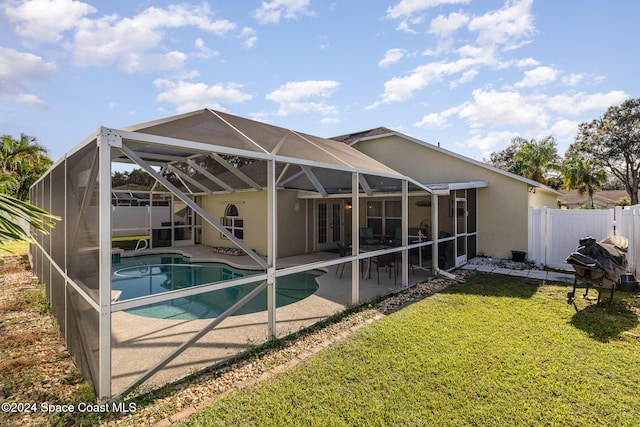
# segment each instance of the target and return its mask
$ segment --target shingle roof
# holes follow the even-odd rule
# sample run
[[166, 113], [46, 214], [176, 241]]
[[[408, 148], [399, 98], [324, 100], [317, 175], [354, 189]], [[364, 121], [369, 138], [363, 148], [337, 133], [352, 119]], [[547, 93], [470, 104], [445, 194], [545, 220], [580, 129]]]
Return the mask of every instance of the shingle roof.
[[394, 131], [385, 127], [378, 127], [373, 129], [363, 131], [330, 138], [330, 139], [347, 144], [349, 144], [353, 141], [359, 139], [381, 135], [385, 134], [394, 133]]

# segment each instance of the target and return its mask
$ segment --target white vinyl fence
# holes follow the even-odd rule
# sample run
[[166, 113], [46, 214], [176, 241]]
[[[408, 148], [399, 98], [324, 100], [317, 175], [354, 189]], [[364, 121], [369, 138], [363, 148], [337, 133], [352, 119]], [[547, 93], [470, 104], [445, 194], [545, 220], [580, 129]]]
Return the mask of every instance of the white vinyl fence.
[[149, 234], [151, 228], [160, 228], [162, 224], [170, 221], [170, 207], [166, 206], [112, 206], [113, 236], [119, 237], [128, 236], [133, 236], [143, 234]]
[[635, 274], [638, 273], [638, 268], [640, 265], [640, 205], [635, 205], [631, 207], [623, 209], [619, 207], [615, 208], [616, 216], [616, 234], [622, 236], [629, 238], [629, 248], [627, 254], [627, 258], [629, 266], [629, 270]]
[[528, 259], [551, 268], [572, 269], [570, 265], [564, 262], [566, 258], [578, 245], [581, 238], [592, 235], [598, 241], [614, 235], [626, 237], [629, 241], [627, 256], [630, 271], [635, 273], [640, 257], [640, 205], [630, 207], [601, 210], [565, 210], [541, 208], [537, 209], [529, 208], [529, 220]]

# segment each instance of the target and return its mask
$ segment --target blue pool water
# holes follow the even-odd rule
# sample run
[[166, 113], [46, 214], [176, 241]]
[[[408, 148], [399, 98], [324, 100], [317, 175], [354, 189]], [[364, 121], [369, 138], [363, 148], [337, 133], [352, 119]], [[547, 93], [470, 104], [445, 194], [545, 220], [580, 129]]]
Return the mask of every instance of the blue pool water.
[[[122, 291], [119, 300], [135, 298], [203, 284], [224, 281], [263, 273], [262, 270], [239, 269], [223, 263], [192, 263], [189, 258], [177, 255], [145, 255], [115, 259], [112, 263], [112, 290]], [[260, 281], [243, 285], [148, 305], [126, 311], [141, 316], [168, 319], [190, 320], [217, 317], [237, 301], [257, 287]], [[315, 292], [319, 288], [316, 279], [323, 272], [316, 271], [294, 274], [278, 278], [276, 285], [276, 306], [281, 307], [302, 300]], [[264, 290], [233, 314], [238, 315], [267, 310], [267, 296]]]

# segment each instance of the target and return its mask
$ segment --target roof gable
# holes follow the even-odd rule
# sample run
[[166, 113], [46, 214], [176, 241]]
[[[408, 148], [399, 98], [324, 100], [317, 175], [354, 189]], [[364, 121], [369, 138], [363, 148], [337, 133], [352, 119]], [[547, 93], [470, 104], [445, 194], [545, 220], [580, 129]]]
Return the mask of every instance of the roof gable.
[[379, 127], [369, 130], [335, 137], [331, 139], [353, 146], [360, 142], [370, 140], [395, 136], [440, 153], [497, 173], [526, 184], [561, 196], [563, 193], [541, 183], [523, 177], [493, 166], [470, 158], [454, 152], [401, 133], [384, 127]]

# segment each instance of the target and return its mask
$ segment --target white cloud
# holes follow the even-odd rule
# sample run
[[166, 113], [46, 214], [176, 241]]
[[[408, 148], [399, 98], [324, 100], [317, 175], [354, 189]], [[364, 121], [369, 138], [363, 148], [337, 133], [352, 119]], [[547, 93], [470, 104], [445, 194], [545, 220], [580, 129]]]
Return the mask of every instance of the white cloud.
[[536, 60], [532, 58], [525, 58], [527, 59], [523, 59], [516, 62], [516, 66], [524, 68], [525, 67], [538, 66], [540, 63]]
[[322, 101], [308, 101], [309, 98], [327, 98], [331, 97], [340, 84], [337, 81], [325, 80], [320, 81], [314, 80], [308, 81], [290, 82], [281, 86], [276, 90], [266, 95], [266, 99], [279, 103], [279, 107], [278, 114], [285, 116], [294, 113], [303, 113], [314, 112], [326, 115], [337, 114], [337, 108]]
[[251, 95], [241, 91], [242, 85], [233, 82], [224, 84], [208, 85], [204, 83], [197, 83], [181, 81], [173, 81], [161, 79], [154, 80], [155, 88], [160, 92], [156, 98], [158, 102], [165, 102], [175, 105], [177, 112], [187, 112], [197, 110], [203, 108], [212, 108], [220, 110], [225, 110], [222, 104], [236, 104], [252, 99]]
[[549, 119], [549, 115], [543, 105], [517, 92], [512, 91], [502, 92], [490, 90], [475, 89], [473, 93], [473, 102], [466, 102], [459, 107], [459, 116], [467, 120], [472, 127], [499, 126], [526, 126], [533, 129], [544, 129]]
[[28, 0], [20, 3], [9, 3], [5, 10], [10, 22], [15, 24], [16, 33], [22, 37], [38, 42], [58, 43], [62, 37], [62, 33], [75, 27], [77, 22], [87, 15], [96, 12], [95, 8], [89, 4], [73, 0]]
[[415, 68], [407, 77], [395, 77], [385, 83], [383, 93], [380, 100], [366, 107], [369, 109], [377, 108], [379, 105], [392, 102], [401, 102], [410, 99], [415, 91], [422, 89], [430, 84], [434, 82], [441, 81], [444, 77], [453, 75], [465, 71], [477, 63], [476, 59], [464, 58], [456, 61], [448, 62], [434, 62]]
[[404, 20], [400, 22], [396, 28], [396, 30], [410, 34], [413, 34], [418, 33], [410, 27], [408, 21]]
[[551, 135], [559, 137], [566, 136], [572, 136], [577, 134], [578, 128], [580, 122], [576, 121], [573, 121], [565, 119], [557, 120], [551, 127], [550, 132]]
[[542, 86], [552, 82], [557, 79], [558, 71], [551, 67], [544, 66], [540, 66], [532, 70], [525, 71], [523, 80], [515, 84], [516, 87], [522, 88], [538, 86]]
[[185, 4], [170, 5], [165, 9], [154, 7], [150, 7], [132, 19], [124, 19], [123, 21], [131, 21], [132, 26], [136, 25], [146, 29], [177, 28], [190, 26], [219, 36], [223, 36], [235, 28], [236, 25], [225, 19], [211, 20], [212, 13], [207, 3], [204, 3], [200, 6]]
[[335, 117], [326, 117], [321, 119], [321, 123], [324, 124], [329, 124], [327, 125], [339, 123], [341, 121], [339, 118]]
[[198, 37], [194, 42], [195, 47], [197, 48], [198, 52], [196, 56], [202, 59], [208, 59], [215, 56], [219, 56], [220, 53], [207, 47], [203, 39]]
[[[161, 69], [181, 69], [188, 56], [186, 52], [172, 51], [167, 45], [166, 29], [191, 27], [216, 36], [225, 36], [236, 29], [236, 25], [225, 19], [214, 19], [213, 13], [207, 3], [192, 5], [184, 3], [168, 5], [166, 8], [150, 7], [132, 17], [122, 17], [115, 14], [101, 16], [95, 19], [87, 17], [97, 10], [88, 4], [73, 0], [28, 0], [21, 3], [10, 3], [5, 10], [10, 22], [15, 26], [15, 31], [27, 40], [56, 43], [71, 51], [74, 64], [81, 67], [88, 66], [104, 67], [115, 64], [123, 70], [128, 72], [151, 71]], [[245, 46], [251, 47], [257, 38], [250, 28], [244, 28], [239, 37], [244, 39]], [[214, 51], [203, 49], [203, 43], [195, 47], [200, 51], [192, 56], [205, 56], [214, 54]]]
[[603, 112], [612, 105], [617, 105], [629, 98], [629, 95], [623, 91], [611, 91], [606, 93], [602, 93], [588, 94], [583, 92], [568, 94], [561, 94], [545, 97], [543, 100], [548, 109], [557, 113], [568, 115], [577, 116], [589, 112]]
[[239, 37], [244, 40], [243, 44], [245, 48], [253, 48], [255, 45], [258, 39], [256, 30], [250, 27], [243, 27]]
[[9, 48], [0, 47], [0, 98], [10, 103], [14, 102], [38, 107], [42, 108], [46, 107], [46, 103], [33, 94], [27, 93], [29, 84], [34, 81], [46, 81], [56, 72], [57, 68], [55, 64], [51, 62], [47, 62], [39, 56], [30, 53], [22, 52]]
[[507, 50], [516, 48], [529, 41], [528, 39], [535, 33], [535, 29], [531, 12], [531, 7], [534, 0], [509, 0], [505, 6], [501, 9], [487, 13], [481, 16], [473, 18], [470, 22], [468, 27], [470, 31], [478, 32], [477, 43], [481, 45], [504, 45]]
[[440, 15], [432, 20], [428, 32], [436, 35], [440, 37], [449, 37], [460, 28], [468, 23], [470, 19], [469, 16], [463, 13], [452, 13], [447, 17]]
[[584, 96], [579, 100], [580, 104], [579, 108], [583, 111], [596, 111], [600, 110], [604, 113], [606, 109], [613, 105], [618, 105], [630, 98], [630, 95], [621, 90], [616, 90], [605, 93], [599, 93], [587, 95]]
[[436, 7], [445, 4], [465, 4], [470, 2], [470, 0], [402, 0], [394, 6], [388, 8], [386, 18], [391, 19], [406, 18], [418, 13], [421, 13], [428, 9]]
[[402, 0], [394, 6], [388, 8], [386, 18], [392, 20], [399, 19], [400, 21], [395, 30], [413, 34], [418, 32], [412, 28], [412, 25], [416, 25], [425, 22], [425, 18], [422, 14], [427, 10], [445, 4], [465, 4], [470, 2], [470, 0]]
[[[559, 138], [566, 138], [576, 134], [579, 121], [590, 120], [584, 116], [595, 112], [599, 115], [604, 113], [609, 106], [619, 104], [630, 97], [622, 91], [611, 91], [607, 93], [588, 94], [584, 93], [573, 93], [554, 95], [521, 93], [516, 91], [502, 91], [478, 89], [473, 92], [473, 100], [450, 108], [439, 113], [431, 113], [414, 125], [418, 127], [439, 127], [445, 125], [447, 119], [454, 116], [467, 122], [473, 136], [464, 143], [468, 147], [475, 148], [481, 151], [485, 157], [499, 145], [517, 135], [532, 135], [539, 137], [551, 134]], [[558, 115], [577, 117], [573, 120]]]
[[585, 74], [581, 73], [572, 73], [568, 76], [563, 76], [562, 81], [565, 85], [570, 86], [576, 86], [582, 81], [583, 81], [586, 76]]
[[56, 64], [47, 62], [41, 57], [30, 53], [22, 52], [9, 48], [0, 47], [0, 85], [3, 86], [8, 82], [13, 82], [20, 85], [24, 82], [34, 80], [43, 81], [49, 78], [56, 70]]
[[414, 127], [431, 128], [436, 128], [443, 127], [446, 123], [446, 118], [444, 114], [435, 113], [431, 113], [424, 116], [421, 121], [414, 123]]
[[30, 106], [44, 109], [49, 108], [47, 104], [35, 95], [26, 93], [21, 93], [19, 94], [0, 95], [0, 99], [10, 103], [24, 104]]
[[478, 73], [478, 71], [474, 69], [470, 69], [472, 70], [465, 71], [462, 75], [458, 80], [453, 80], [449, 83], [449, 87], [450, 89], [454, 89], [463, 84], [464, 84], [468, 83], [474, 80]]
[[507, 131], [492, 131], [485, 134], [477, 134], [473, 136], [465, 142], [466, 146], [478, 149], [482, 154], [483, 157], [487, 158], [496, 148], [503, 144], [505, 144], [518, 135], [517, 132]]
[[75, 35], [74, 61], [77, 66], [106, 66], [116, 63], [122, 69], [129, 72], [163, 69], [177, 69], [182, 67], [187, 55], [181, 52], [162, 52], [163, 29], [190, 26], [218, 35], [223, 35], [233, 30], [236, 25], [226, 20], [210, 20], [211, 12], [206, 4], [195, 6], [182, 4], [180, 5], [171, 5], [166, 9], [151, 7], [132, 18], [121, 18], [116, 15], [107, 16], [94, 20], [85, 19], [78, 23], [78, 29]]
[[568, 76], [564, 76], [562, 79], [562, 83], [568, 86], [575, 86], [586, 81], [588, 83], [597, 84], [603, 81], [606, 78], [603, 76], [599, 76], [591, 74], [581, 73], [572, 73]]
[[[411, 98], [414, 93], [432, 84], [460, 73], [461, 77], [449, 83], [449, 87], [453, 88], [473, 80], [479, 72], [479, 67], [490, 67], [494, 69], [504, 69], [513, 66], [513, 61], [499, 59], [499, 49], [513, 49], [529, 41], [535, 30], [531, 12], [532, 0], [509, 0], [503, 8], [472, 18], [461, 12], [450, 14], [447, 18], [440, 16], [431, 21], [431, 33], [445, 37], [441, 42], [438, 51], [448, 50], [453, 41], [445, 38], [466, 24], [469, 30], [478, 34], [475, 45], [466, 44], [455, 50], [460, 59], [455, 60], [446, 60], [425, 64], [414, 69], [407, 76], [390, 78], [384, 85], [384, 90], [378, 101], [365, 108], [372, 109], [384, 104], [394, 102], [403, 102]], [[447, 3], [455, 3], [436, 0], [404, 0], [388, 9], [387, 18], [407, 18], [434, 6]], [[533, 74], [527, 83], [534, 83], [533, 77], [542, 78]], [[534, 62], [526, 60], [527, 65]]]
[[400, 61], [404, 56], [407, 50], [398, 48], [393, 48], [395, 49], [390, 49], [386, 51], [385, 56], [378, 64], [379, 67], [385, 67], [396, 63]]
[[279, 23], [281, 19], [285, 19], [289, 20], [293, 19], [297, 19], [300, 15], [313, 16], [314, 12], [309, 9], [310, 0], [273, 0], [270, 2], [262, 2], [261, 6], [253, 12], [252, 16], [261, 24], [268, 24]]

